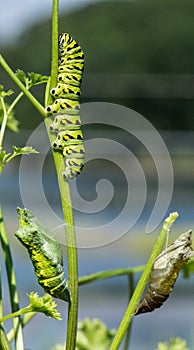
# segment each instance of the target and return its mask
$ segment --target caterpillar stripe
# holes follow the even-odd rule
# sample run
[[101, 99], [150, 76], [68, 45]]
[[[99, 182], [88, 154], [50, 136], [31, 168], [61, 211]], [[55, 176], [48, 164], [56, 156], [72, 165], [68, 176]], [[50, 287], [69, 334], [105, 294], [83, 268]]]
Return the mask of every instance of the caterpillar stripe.
[[180, 270], [185, 264], [194, 254], [192, 247], [192, 240], [191, 242], [192, 230], [182, 234], [168, 247], [161, 252], [155, 260], [152, 267], [148, 289], [143, 299], [140, 303], [135, 312], [135, 315], [143, 313], [150, 312], [159, 307], [165, 302], [172, 290], [176, 281], [178, 274]]
[[81, 120], [79, 115], [80, 105], [79, 101], [80, 97], [80, 87], [82, 79], [82, 74], [84, 67], [84, 54], [81, 48], [75, 40], [67, 33], [59, 34], [58, 46], [59, 54], [58, 81], [57, 86], [51, 89], [50, 93], [55, 99], [54, 103], [46, 108], [47, 113], [53, 115], [54, 119], [50, 127], [50, 131], [58, 135], [52, 145], [54, 150], [62, 152], [65, 159], [65, 170], [64, 175], [66, 179], [71, 179], [77, 176], [82, 170], [84, 163], [84, 156], [85, 152], [83, 144], [83, 136], [80, 128], [81, 124]]
[[15, 234], [20, 241], [27, 249], [31, 260], [34, 267], [35, 273], [38, 278], [38, 283], [42, 286], [44, 290], [52, 296], [66, 301], [70, 301], [69, 293], [66, 282], [64, 273], [62, 252], [59, 243], [48, 235], [46, 232], [47, 231], [31, 212], [26, 209], [17, 208], [18, 215], [19, 227]]

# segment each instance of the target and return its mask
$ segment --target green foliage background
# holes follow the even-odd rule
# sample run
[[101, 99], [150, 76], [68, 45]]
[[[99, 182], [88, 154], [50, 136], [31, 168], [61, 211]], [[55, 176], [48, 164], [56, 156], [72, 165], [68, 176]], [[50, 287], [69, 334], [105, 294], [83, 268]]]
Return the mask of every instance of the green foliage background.
[[[85, 7], [61, 17], [60, 22], [60, 31], [72, 34], [84, 49], [86, 59], [85, 72], [82, 89], [82, 102], [97, 101], [104, 101], [118, 103], [130, 107], [145, 116], [157, 129], [177, 129], [194, 130], [194, 104], [193, 100], [194, 90], [194, 42], [193, 38], [194, 28], [194, 2], [190, 0], [183, 1], [179, 0], [141, 0], [137, 1], [102, 1]], [[2, 48], [2, 52], [13, 68], [21, 68], [27, 71], [33, 71], [48, 75], [50, 66], [51, 36], [50, 19], [27, 30], [12, 47]], [[19, 107], [16, 116], [20, 121], [23, 127], [32, 128], [42, 120], [33, 117], [36, 112], [27, 102]], [[43, 89], [37, 86], [36, 93], [43, 100]], [[0, 72], [3, 81], [7, 81], [7, 76]], [[14, 88], [11, 82], [7, 82], [9, 87]]]

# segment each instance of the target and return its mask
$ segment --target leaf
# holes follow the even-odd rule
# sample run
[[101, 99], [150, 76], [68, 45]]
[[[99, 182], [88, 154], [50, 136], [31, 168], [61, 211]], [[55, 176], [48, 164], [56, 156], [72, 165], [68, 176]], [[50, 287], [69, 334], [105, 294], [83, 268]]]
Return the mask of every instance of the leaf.
[[54, 350], [64, 350], [65, 348], [65, 344], [61, 345], [63, 344], [57, 344], [54, 346], [55, 347], [51, 349]]
[[5, 161], [6, 157], [7, 157], [11, 154], [10, 153], [6, 153], [6, 151], [1, 148], [0, 151], [0, 175], [6, 163]]
[[77, 341], [76, 346], [76, 350], [108, 350], [110, 347], [111, 342], [115, 334], [115, 330], [109, 330], [104, 323], [97, 319], [89, 320], [91, 319], [86, 319], [82, 322], [79, 322], [78, 327]]
[[170, 344], [165, 342], [163, 343], [158, 343], [157, 349], [155, 350], [190, 350], [187, 347], [186, 341], [178, 337], [176, 338], [171, 338], [170, 340]]
[[40, 153], [34, 149], [33, 148], [29, 146], [24, 146], [26, 147], [21, 148], [14, 146], [12, 146], [14, 151], [12, 152], [14, 153], [6, 153], [6, 151], [1, 148], [0, 149], [0, 175], [2, 171], [6, 164], [10, 161], [15, 157], [22, 154], [26, 155], [31, 154], [35, 154]]
[[23, 154], [29, 155], [27, 154], [38, 154], [39, 152], [34, 149], [30, 146], [26, 146], [21, 148], [14, 146], [12, 146], [14, 151], [15, 156]]
[[46, 316], [51, 317], [57, 320], [61, 320], [61, 316], [57, 309], [56, 310], [56, 305], [57, 305], [49, 294], [44, 295], [43, 297], [39, 297], [37, 293], [32, 292], [28, 295], [30, 302], [29, 308], [30, 307], [32, 312], [41, 312], [45, 314]]
[[48, 80], [48, 76], [45, 76], [38, 73], [30, 72], [32, 73], [28, 73], [29, 79], [31, 83], [31, 85], [35, 85], [47, 82]]
[[18, 69], [16, 72], [16, 76], [17, 76], [19, 80], [25, 83], [28, 89], [34, 85], [36, 85], [44, 83], [48, 81], [48, 77], [40, 74], [38, 73], [32, 72], [28, 72], [26, 75], [23, 70]]
[[192, 273], [193, 275], [194, 271], [194, 258], [193, 258], [188, 262], [187, 263], [183, 268], [181, 271], [182, 271], [184, 279], [185, 278], [189, 278]]
[[4, 91], [3, 85], [0, 85], [0, 97], [5, 98], [6, 96], [10, 96], [14, 93], [11, 89], [7, 91]]
[[26, 82], [28, 78], [27, 77], [23, 70], [19, 69], [17, 69], [15, 73], [16, 77], [22, 82]]
[[[3, 162], [4, 158], [5, 158], [6, 152], [3, 148], [0, 148], [0, 162]], [[9, 152], [9, 154], [10, 154], [10, 153]]]

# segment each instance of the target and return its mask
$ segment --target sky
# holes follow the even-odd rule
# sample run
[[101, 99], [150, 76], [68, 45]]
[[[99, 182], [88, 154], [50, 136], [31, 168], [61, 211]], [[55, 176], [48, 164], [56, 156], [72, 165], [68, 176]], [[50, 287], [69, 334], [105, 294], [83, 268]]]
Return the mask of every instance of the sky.
[[[1, 43], [13, 41], [20, 33], [29, 26], [37, 22], [43, 18], [48, 18], [51, 14], [52, 0], [0, 0], [1, 5], [0, 18], [0, 41]], [[79, 7], [99, 1], [104, 1], [102, 0], [59, 0], [60, 7], [60, 11], [64, 11], [68, 12]]]

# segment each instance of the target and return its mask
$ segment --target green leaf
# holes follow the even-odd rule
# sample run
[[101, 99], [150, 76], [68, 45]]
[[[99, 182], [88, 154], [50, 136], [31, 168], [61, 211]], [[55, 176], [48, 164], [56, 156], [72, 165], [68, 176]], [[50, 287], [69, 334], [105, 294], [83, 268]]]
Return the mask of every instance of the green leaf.
[[3, 169], [6, 164], [6, 158], [10, 156], [12, 154], [10, 153], [6, 153], [6, 151], [2, 148], [0, 148], [0, 174], [1, 174]]
[[29, 308], [30, 307], [32, 312], [40, 312], [45, 314], [46, 316], [51, 317], [57, 320], [61, 320], [61, 316], [56, 307], [57, 304], [53, 301], [52, 297], [48, 294], [44, 295], [43, 297], [39, 297], [37, 293], [32, 292], [28, 295], [30, 302]]
[[26, 75], [23, 70], [19, 69], [17, 69], [15, 73], [16, 77], [22, 82], [26, 83], [27, 79], [28, 79]]
[[32, 72], [28, 72], [26, 75], [23, 71], [19, 69], [16, 71], [16, 75], [20, 81], [24, 82], [28, 89], [34, 85], [43, 84], [41, 83], [46, 83], [48, 81], [48, 77], [40, 74], [38, 73]]
[[190, 261], [186, 263], [186, 264], [181, 271], [182, 271], [184, 279], [185, 278], [189, 278], [192, 273], [193, 275], [194, 271], [194, 258], [193, 258], [189, 260]]
[[190, 350], [187, 347], [186, 341], [178, 337], [176, 338], [172, 338], [170, 339], [170, 343], [165, 343], [167, 342], [162, 343], [158, 343], [158, 346], [156, 350]]
[[12, 152], [14, 153], [6, 153], [6, 151], [2, 148], [0, 148], [0, 175], [2, 171], [6, 164], [10, 161], [15, 157], [19, 155], [24, 155], [35, 154], [40, 153], [34, 149], [33, 148], [29, 146], [24, 146], [26, 147], [21, 148], [14, 146], [12, 146], [14, 151]]
[[27, 154], [25, 155], [32, 154], [38, 154], [39, 152], [34, 149], [30, 146], [26, 146], [21, 148], [14, 146], [12, 146], [14, 151], [14, 156], [20, 155], [23, 154]]
[[7, 155], [10, 155], [10, 153], [8, 154], [6, 152], [3, 148], [0, 148], [0, 162], [3, 162], [5, 158], [6, 153]]
[[11, 89], [7, 91], [4, 91], [3, 85], [0, 85], [0, 97], [5, 98], [6, 96], [10, 96], [14, 93]]
[[49, 77], [47, 76], [42, 75], [38, 73], [30, 72], [32, 73], [28, 73], [29, 79], [31, 83], [31, 85], [35, 85], [43, 83], [46, 83], [47, 82]]
[[54, 350], [64, 350], [65, 348], [65, 344], [61, 345], [63, 344], [57, 344], [54, 346], [55, 347], [51, 349]]
[[78, 327], [77, 341], [76, 346], [76, 350], [108, 350], [110, 347], [111, 342], [115, 334], [115, 330], [109, 330], [104, 323], [97, 319], [89, 320], [91, 319], [86, 319], [82, 322], [79, 322]]

